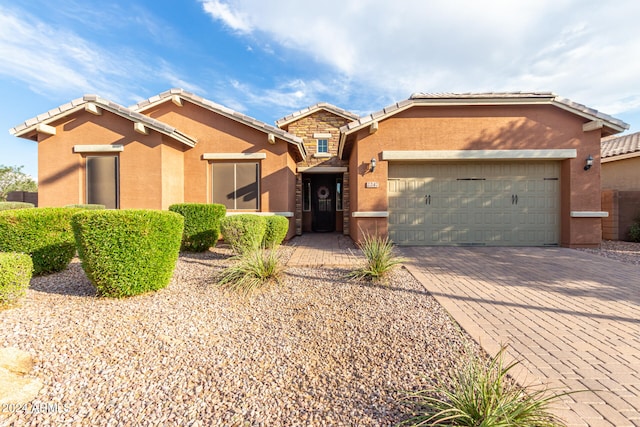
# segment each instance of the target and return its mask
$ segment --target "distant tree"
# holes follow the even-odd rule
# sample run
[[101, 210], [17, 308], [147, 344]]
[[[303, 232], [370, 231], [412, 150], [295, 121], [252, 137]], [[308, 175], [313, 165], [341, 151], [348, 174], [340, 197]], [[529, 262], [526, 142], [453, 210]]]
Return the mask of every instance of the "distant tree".
[[12, 191], [21, 191], [36, 192], [38, 188], [37, 184], [32, 177], [22, 172], [23, 166], [8, 166], [0, 165], [0, 201], [6, 201], [8, 193]]

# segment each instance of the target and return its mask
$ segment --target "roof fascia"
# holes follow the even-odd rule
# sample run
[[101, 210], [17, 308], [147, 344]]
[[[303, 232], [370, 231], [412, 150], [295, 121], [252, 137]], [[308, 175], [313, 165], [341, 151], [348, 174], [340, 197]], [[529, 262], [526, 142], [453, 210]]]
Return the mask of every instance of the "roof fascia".
[[165, 95], [154, 101], [139, 108], [135, 106], [131, 107], [133, 111], [140, 113], [156, 106], [172, 100], [173, 96], [177, 96], [184, 100], [192, 103], [198, 106], [247, 126], [251, 127], [266, 134], [272, 134], [286, 142], [296, 146], [302, 158], [305, 159], [307, 154], [302, 139], [283, 130], [263, 122], [259, 125], [243, 118], [249, 116], [240, 117], [241, 114], [229, 109], [221, 105], [217, 106], [214, 102], [206, 100], [212, 104], [212, 105], [194, 98], [181, 91], [170, 91]]
[[[78, 104], [71, 108], [49, 116], [45, 118], [39, 119], [42, 115], [36, 117], [32, 122], [30, 125], [18, 131], [14, 128], [10, 129], [10, 133], [17, 137], [22, 137], [33, 132], [39, 124], [43, 124], [47, 125], [84, 109], [87, 104], [94, 104], [100, 108], [124, 118], [134, 123], [141, 122], [153, 130], [166, 135], [190, 147], [194, 147], [197, 141], [193, 138], [168, 125], [119, 105], [114, 103], [111, 104], [98, 96], [89, 95], [71, 102]], [[137, 113], [138, 117], [133, 117], [125, 112]], [[49, 114], [57, 109], [54, 109], [44, 114]]]
[[356, 120], [359, 118], [355, 115], [350, 116], [339, 111], [331, 108], [327, 106], [317, 106], [302, 113], [298, 112], [298, 115], [290, 117], [288, 116], [280, 120], [276, 121], [276, 125], [280, 128], [287, 125], [313, 114], [318, 111], [323, 110], [331, 113], [354, 122]]

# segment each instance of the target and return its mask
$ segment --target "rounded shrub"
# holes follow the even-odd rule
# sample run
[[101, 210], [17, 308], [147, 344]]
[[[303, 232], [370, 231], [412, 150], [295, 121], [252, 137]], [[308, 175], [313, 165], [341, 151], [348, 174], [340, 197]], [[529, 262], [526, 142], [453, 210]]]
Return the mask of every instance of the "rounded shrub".
[[276, 215], [265, 217], [266, 223], [266, 228], [262, 243], [263, 246], [268, 247], [274, 247], [281, 244], [286, 236], [289, 228], [289, 221], [286, 217]]
[[75, 208], [88, 209], [93, 210], [106, 209], [106, 206], [101, 204], [70, 204], [72, 205], [67, 205], [64, 207], [71, 208]]
[[0, 211], [7, 210], [21, 209], [30, 208], [34, 208], [35, 206], [34, 204], [25, 202], [0, 202]]
[[170, 282], [178, 257], [184, 222], [183, 217], [175, 212], [148, 210], [84, 210], [75, 214], [72, 219], [73, 229], [82, 266], [87, 276], [96, 288], [99, 295], [110, 297], [122, 297], [131, 296], [166, 287]]
[[61, 271], [66, 268], [76, 252], [75, 243], [71, 225], [71, 216], [80, 210], [72, 208], [37, 208], [33, 209], [23, 209], [0, 211], [0, 252], [19, 252], [31, 255], [34, 275], [46, 274]]
[[181, 246], [181, 250], [186, 251], [199, 252], [203, 252], [216, 245], [220, 235], [220, 220], [225, 217], [226, 211], [226, 207], [221, 204], [180, 203], [169, 206], [170, 211], [178, 213], [184, 217], [184, 229]]
[[28, 254], [10, 252], [6, 253], [0, 252], [0, 306], [8, 306], [15, 303], [26, 294], [26, 290], [29, 286], [32, 275], [33, 267], [31, 258]]
[[240, 214], [238, 215], [228, 216], [222, 219], [221, 224], [221, 232], [226, 243], [230, 245], [236, 253], [243, 253], [257, 249], [261, 246], [266, 229], [266, 222], [265, 217], [252, 214]]

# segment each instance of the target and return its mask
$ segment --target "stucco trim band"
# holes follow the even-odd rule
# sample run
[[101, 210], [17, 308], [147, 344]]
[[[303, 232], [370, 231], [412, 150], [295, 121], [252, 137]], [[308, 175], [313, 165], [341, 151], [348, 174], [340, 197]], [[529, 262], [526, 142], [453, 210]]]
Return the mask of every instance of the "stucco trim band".
[[202, 153], [202, 160], [255, 160], [266, 159], [266, 153]]
[[362, 211], [358, 212], [352, 212], [352, 217], [361, 218], [385, 218], [389, 217], [389, 212], [385, 211]]
[[315, 167], [298, 167], [297, 170], [298, 173], [344, 173], [348, 172], [348, 167]]
[[387, 161], [392, 160], [414, 161], [425, 160], [525, 160], [529, 159], [562, 160], [577, 157], [577, 149], [548, 149], [528, 150], [524, 150], [418, 150], [396, 151], [382, 151], [382, 159]]
[[571, 217], [580, 218], [607, 218], [610, 214], [606, 211], [571, 211], [570, 214]]
[[226, 212], [226, 216], [231, 216], [245, 214], [249, 214], [261, 216], [274, 216], [276, 215], [285, 217], [289, 218], [294, 217], [294, 213], [292, 212]]
[[124, 152], [124, 145], [73, 145], [73, 153], [103, 153], [120, 152]]

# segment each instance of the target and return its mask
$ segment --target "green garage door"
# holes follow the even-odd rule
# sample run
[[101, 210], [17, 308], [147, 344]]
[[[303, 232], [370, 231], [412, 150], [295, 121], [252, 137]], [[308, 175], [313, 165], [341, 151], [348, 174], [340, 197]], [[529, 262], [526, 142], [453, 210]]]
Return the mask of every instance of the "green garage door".
[[477, 245], [500, 246], [536, 246], [559, 245], [560, 163], [551, 161], [529, 161], [525, 162], [400, 163], [390, 162], [389, 167], [388, 196], [389, 208], [389, 236], [397, 245]]

